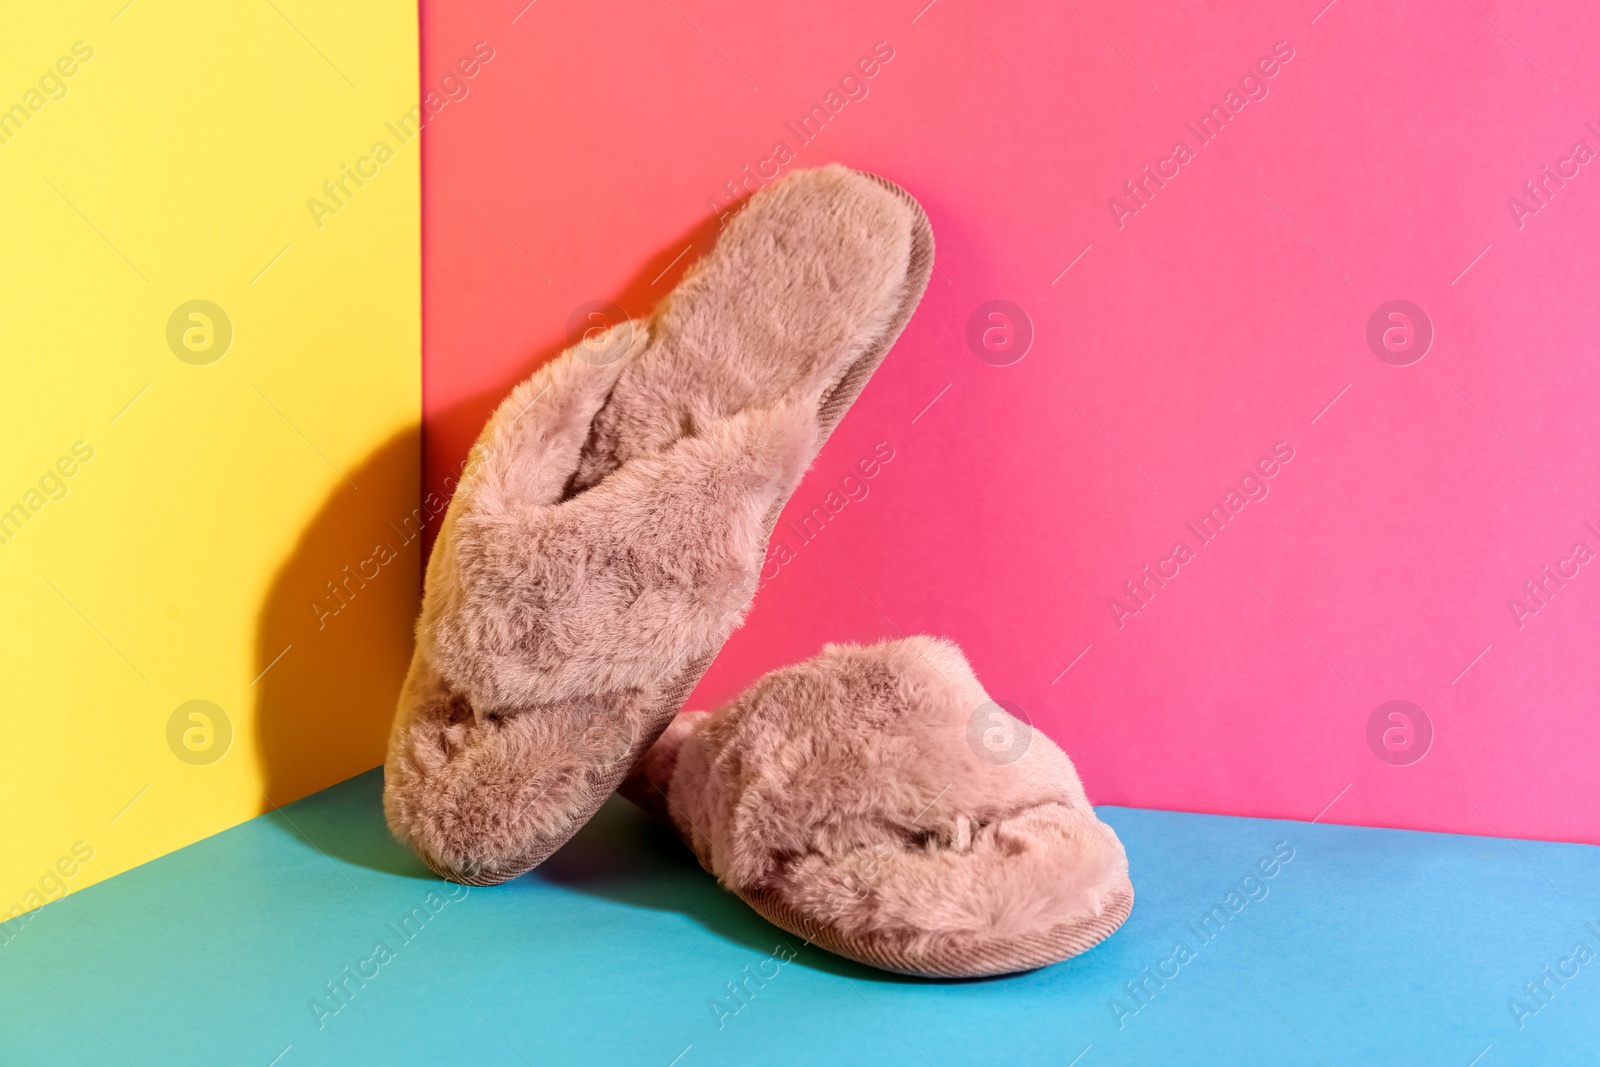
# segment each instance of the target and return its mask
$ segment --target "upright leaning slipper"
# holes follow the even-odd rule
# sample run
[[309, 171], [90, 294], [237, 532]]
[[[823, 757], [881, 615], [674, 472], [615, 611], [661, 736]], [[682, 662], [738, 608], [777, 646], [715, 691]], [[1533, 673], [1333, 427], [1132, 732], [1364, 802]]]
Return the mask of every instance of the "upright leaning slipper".
[[649, 320], [630, 322], [563, 354], [518, 386], [493, 415], [474, 448], [429, 560], [415, 651], [392, 730], [385, 770], [385, 808], [391, 830], [443, 877], [479, 886], [507, 880], [535, 867], [583, 825], [665, 728], [749, 606], [773, 524], [812, 459], [905, 325], [924, 289], [932, 266], [932, 236], [925, 214], [907, 193], [883, 179], [833, 166], [795, 174], [758, 194]]
[[706, 869], [769, 921], [823, 948], [881, 969], [928, 977], [977, 977], [1031, 969], [1086, 951], [1116, 930], [1131, 911], [1133, 895], [1125, 852], [1113, 831], [1096, 817], [1070, 759], [1048, 738], [1017, 721], [988, 698], [959, 649], [949, 641], [915, 637], [868, 647], [832, 645], [811, 661], [767, 675], [719, 713], [685, 712], [676, 719], [621, 788], [624, 795], [676, 828]]

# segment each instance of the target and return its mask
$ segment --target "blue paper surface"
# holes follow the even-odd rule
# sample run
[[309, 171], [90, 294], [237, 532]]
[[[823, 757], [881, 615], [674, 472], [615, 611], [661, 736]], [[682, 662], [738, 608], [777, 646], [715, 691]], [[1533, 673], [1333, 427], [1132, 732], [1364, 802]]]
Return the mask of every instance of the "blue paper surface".
[[671, 835], [616, 797], [573, 841], [538, 870], [502, 887], [468, 889], [441, 882], [387, 835], [380, 808], [381, 772], [371, 772], [51, 904], [0, 945], [0, 1063], [141, 1064], [643, 1064], [1046, 1064], [1473, 1065], [1600, 1063], [1600, 849], [1586, 846], [1103, 807], [1132, 857], [1137, 900], [1129, 922], [1101, 946], [1069, 962], [1011, 978], [963, 982], [905, 980], [839, 959], [767, 924], [701, 870]]

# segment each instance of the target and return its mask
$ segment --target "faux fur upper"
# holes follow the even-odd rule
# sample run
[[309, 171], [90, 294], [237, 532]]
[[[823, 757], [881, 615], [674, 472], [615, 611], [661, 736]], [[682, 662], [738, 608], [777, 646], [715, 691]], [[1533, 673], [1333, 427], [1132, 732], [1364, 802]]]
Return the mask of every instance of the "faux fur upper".
[[[835, 936], [830, 948], [874, 941], [904, 969], [919, 974], [918, 955], [935, 950], [947, 957], [983, 956], [987, 946], [1034, 941], [1054, 929], [1121, 919], [1116, 910], [1132, 898], [1125, 855], [1114, 833], [1096, 818], [1069, 758], [1037, 730], [1018, 760], [1000, 765], [980, 757], [968, 742], [974, 714], [998, 713], [955, 644], [915, 636], [874, 646], [829, 645], [814, 660], [768, 675], [718, 714], [680, 714], [625, 786], [624, 793], [669, 816], [710, 872], [747, 899], [763, 895]], [[988, 964], [969, 973], [994, 973]]]
[[617, 760], [629, 762], [654, 738], [749, 606], [774, 520], [837, 419], [832, 399], [846, 383], [852, 397], [903, 325], [926, 280], [926, 220], [911, 199], [888, 184], [836, 166], [796, 174], [758, 195], [650, 319], [621, 326], [595, 348], [618, 357], [600, 364], [570, 350], [518, 386], [489, 420], [454, 496], [429, 563], [414, 657], [391, 737], [385, 796], [391, 827], [445, 874], [495, 879], [546, 855], [552, 840], [577, 828], [614, 784]]

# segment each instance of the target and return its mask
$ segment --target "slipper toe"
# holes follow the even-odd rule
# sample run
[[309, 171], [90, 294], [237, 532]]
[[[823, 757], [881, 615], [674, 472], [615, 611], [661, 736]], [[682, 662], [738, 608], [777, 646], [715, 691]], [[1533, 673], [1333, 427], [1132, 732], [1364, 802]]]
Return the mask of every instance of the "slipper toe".
[[648, 740], [640, 736], [637, 705], [618, 714], [617, 701], [581, 698], [547, 704], [538, 715], [474, 715], [468, 703], [433, 674], [408, 679], [411, 702], [407, 728], [393, 738], [386, 768], [385, 810], [390, 825], [434, 871], [447, 879], [469, 885], [495, 885], [536, 866], [571, 836], [584, 812], [610, 794], [617, 771], [626, 769]]

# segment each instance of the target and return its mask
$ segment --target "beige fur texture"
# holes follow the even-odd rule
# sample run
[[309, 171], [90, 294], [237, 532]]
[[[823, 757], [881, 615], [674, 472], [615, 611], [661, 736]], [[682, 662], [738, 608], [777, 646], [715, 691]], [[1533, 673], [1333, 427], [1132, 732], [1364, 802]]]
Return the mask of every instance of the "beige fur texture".
[[[623, 793], [674, 826], [710, 872], [774, 923], [833, 951], [880, 968], [924, 976], [967, 977], [1013, 972], [1052, 963], [1085, 950], [1117, 929], [1132, 907], [1126, 855], [1114, 832], [1096, 817], [1070, 760], [1048, 737], [1017, 722], [990, 700], [959, 649], [947, 640], [913, 637], [872, 646], [828, 645], [815, 659], [768, 675], [720, 712], [681, 713], [623, 786]], [[980, 743], [993, 714], [1003, 716], [1027, 747], [1008, 763]]]
[[750, 605], [773, 523], [818, 450], [904, 326], [925, 288], [933, 257], [927, 218], [910, 195], [882, 179], [832, 166], [794, 174], [757, 195], [650, 319], [617, 326], [609, 336], [564, 353], [517, 387], [493, 415], [474, 448], [429, 560], [415, 651], [392, 730], [386, 763], [385, 808], [391, 830], [443, 876], [472, 884], [498, 883], [536, 866], [585, 822], [667, 724]]

